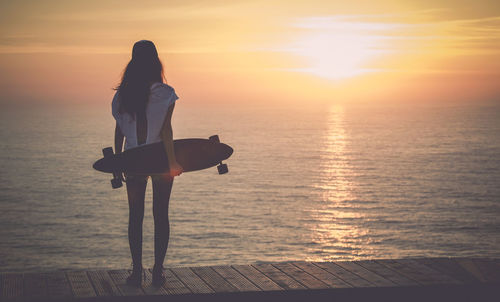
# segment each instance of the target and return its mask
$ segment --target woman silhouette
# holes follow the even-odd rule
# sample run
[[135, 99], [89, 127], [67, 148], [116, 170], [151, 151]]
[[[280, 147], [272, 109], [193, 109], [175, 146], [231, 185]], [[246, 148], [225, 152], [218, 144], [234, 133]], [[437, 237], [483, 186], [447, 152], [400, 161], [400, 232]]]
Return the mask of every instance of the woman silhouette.
[[129, 215], [128, 236], [133, 265], [133, 270], [126, 282], [131, 285], [140, 286], [142, 281], [142, 226], [144, 214], [144, 203], [147, 180], [151, 176], [153, 187], [154, 245], [155, 262], [153, 268], [152, 281], [154, 285], [161, 286], [165, 280], [163, 273], [163, 264], [169, 240], [169, 230], [168, 207], [174, 176], [182, 174], [182, 168], [176, 161], [173, 145], [173, 136], [171, 120], [175, 102], [178, 98], [173, 88], [164, 83], [163, 68], [155, 46], [151, 41], [141, 40], [134, 44], [132, 52], [132, 58], [126, 67], [112, 102], [112, 114], [116, 121], [115, 136], [115, 153], [121, 153], [125, 137], [125, 150], [144, 144], [148, 144], [163, 141], [169, 162], [169, 171], [164, 174], [149, 175], [125, 174], [125, 178], [129, 205]]

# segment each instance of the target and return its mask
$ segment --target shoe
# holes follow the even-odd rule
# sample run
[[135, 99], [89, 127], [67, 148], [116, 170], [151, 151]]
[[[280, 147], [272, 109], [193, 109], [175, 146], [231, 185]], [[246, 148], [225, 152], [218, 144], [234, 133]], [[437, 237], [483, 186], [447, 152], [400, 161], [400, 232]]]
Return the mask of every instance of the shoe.
[[126, 284], [132, 286], [141, 287], [142, 283], [142, 268], [139, 270], [133, 270], [131, 274], [126, 278]]
[[166, 279], [163, 272], [163, 267], [159, 267], [158, 269], [155, 265], [155, 267], [153, 267], [152, 276], [152, 282], [153, 286], [158, 287], [160, 287], [165, 283]]

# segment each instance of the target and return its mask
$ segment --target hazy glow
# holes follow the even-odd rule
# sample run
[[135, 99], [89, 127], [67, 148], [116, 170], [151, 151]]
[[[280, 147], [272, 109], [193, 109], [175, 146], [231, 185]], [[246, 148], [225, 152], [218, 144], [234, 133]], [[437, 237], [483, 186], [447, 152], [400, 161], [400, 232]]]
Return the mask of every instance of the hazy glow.
[[349, 21], [348, 16], [338, 16], [336, 17], [318, 17], [306, 18], [296, 23], [295, 27], [308, 30], [288, 50], [293, 53], [305, 57], [309, 67], [295, 69], [295, 70], [309, 73], [329, 79], [339, 79], [353, 77], [364, 73], [378, 71], [367, 66], [382, 54], [390, 53], [387, 43], [387, 37], [382, 35], [390, 33], [396, 29], [404, 28], [405, 26], [398, 24], [373, 23]]
[[257, 102], [268, 104], [315, 102], [429, 102], [500, 99], [500, 2], [494, 4], [490, 1], [408, 0], [395, 0], [340, 2], [316, 0], [305, 1], [218, 1], [204, 2], [192, 0], [174, 1], [145, 0], [141, 2], [123, 0], [119, 4], [94, 0], [80, 1], [27, 1], [0, 1], [0, 101], [92, 102], [99, 103], [109, 99], [129, 58], [132, 44], [139, 39], [152, 39], [158, 47], [170, 83], [175, 86], [184, 100], [194, 102]]
[[369, 58], [373, 57], [373, 53], [371, 53], [366, 42], [363, 37], [347, 36], [332, 34], [317, 34], [303, 39], [304, 47], [295, 52], [307, 58], [311, 67], [297, 70], [319, 75], [326, 78], [337, 79], [354, 76], [369, 71], [361, 67]]

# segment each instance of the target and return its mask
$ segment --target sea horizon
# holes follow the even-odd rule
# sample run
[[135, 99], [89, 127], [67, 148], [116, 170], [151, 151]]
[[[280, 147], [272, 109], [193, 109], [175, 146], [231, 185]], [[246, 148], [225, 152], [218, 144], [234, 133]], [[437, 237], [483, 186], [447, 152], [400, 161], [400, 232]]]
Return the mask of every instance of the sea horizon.
[[[183, 174], [175, 180], [170, 205], [171, 239], [165, 263], [166, 267], [258, 263], [262, 262], [352, 260], [421, 257], [499, 257], [500, 171], [500, 106], [494, 103], [447, 106], [351, 106], [347, 105], [313, 106], [228, 106], [224, 104], [184, 104], [180, 99], [174, 113], [174, 138], [219, 136], [221, 140], [234, 148], [234, 154], [226, 161], [230, 173], [219, 176], [215, 168]], [[0, 174], [0, 272], [21, 272], [97, 268], [126, 268], [130, 266], [127, 232], [128, 209], [125, 188], [111, 190], [110, 175], [92, 170], [92, 163], [101, 156], [101, 149], [112, 145], [114, 125], [110, 112], [109, 104], [76, 107], [38, 106], [36, 111], [26, 107], [2, 111], [0, 162], [3, 168]], [[147, 189], [143, 248], [144, 266], [151, 267], [153, 252], [151, 201], [151, 181]]]

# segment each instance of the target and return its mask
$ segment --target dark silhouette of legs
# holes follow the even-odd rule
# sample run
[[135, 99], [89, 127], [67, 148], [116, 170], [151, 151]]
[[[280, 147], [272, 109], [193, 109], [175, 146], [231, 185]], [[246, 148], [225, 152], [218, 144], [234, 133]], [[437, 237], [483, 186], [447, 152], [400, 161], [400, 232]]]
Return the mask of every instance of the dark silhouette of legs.
[[168, 245], [170, 233], [168, 210], [170, 196], [173, 184], [173, 178], [169, 176], [163, 176], [153, 177], [153, 206], [154, 228], [154, 245], [155, 263], [153, 269], [153, 283], [160, 286], [164, 281], [163, 270], [163, 265]]
[[133, 270], [132, 274], [127, 281], [129, 284], [140, 285], [141, 281], [142, 265], [142, 229], [144, 213], [144, 204], [147, 179], [128, 177], [126, 183], [129, 206], [129, 216], [128, 235], [129, 243], [133, 264]]

